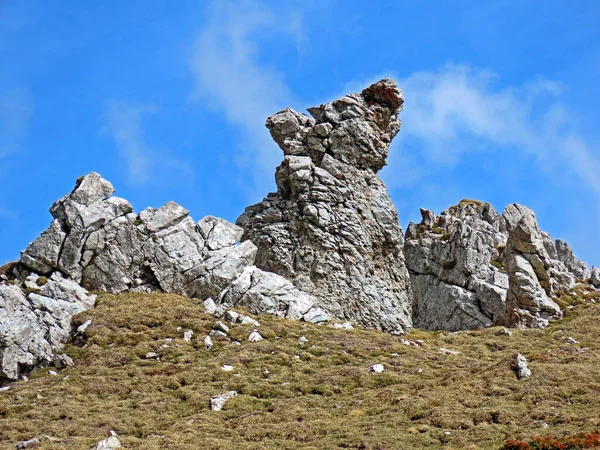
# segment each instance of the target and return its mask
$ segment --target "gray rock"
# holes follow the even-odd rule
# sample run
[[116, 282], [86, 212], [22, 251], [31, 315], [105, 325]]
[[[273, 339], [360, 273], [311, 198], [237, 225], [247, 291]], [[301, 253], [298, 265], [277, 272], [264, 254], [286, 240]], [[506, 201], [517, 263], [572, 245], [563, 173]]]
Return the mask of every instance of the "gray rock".
[[578, 280], [582, 281], [587, 279], [591, 276], [591, 271], [584, 262], [580, 261], [574, 254], [569, 245], [565, 242], [557, 239], [555, 243], [557, 254], [557, 259], [565, 265], [568, 271], [574, 275]]
[[[90, 294], [71, 280], [64, 279], [57, 271], [48, 278], [45, 284], [39, 287], [39, 291], [27, 294], [15, 285], [0, 285], [0, 378], [16, 380], [25, 375], [38, 366], [52, 365], [70, 337], [72, 317], [94, 305], [96, 296]], [[36, 279], [36, 275], [29, 279]]]
[[212, 349], [213, 345], [213, 344], [212, 340], [210, 336], [206, 336], [203, 341], [205, 349], [208, 350]]
[[227, 333], [225, 333], [222, 331], [213, 329], [209, 334], [209, 337], [213, 337], [217, 339], [227, 338]]
[[237, 391], [230, 391], [223, 393], [213, 397], [210, 400], [210, 406], [212, 411], [220, 411], [228, 400], [238, 395]]
[[221, 321], [217, 321], [213, 326], [213, 329], [219, 331], [220, 331], [226, 334], [229, 333], [230, 329], [229, 327], [222, 322]]
[[15, 446], [17, 450], [22, 450], [27, 449], [34, 448], [38, 447], [41, 443], [38, 438], [34, 438], [29, 440], [17, 442]]
[[251, 342], [258, 342], [263, 340], [263, 337], [256, 331], [254, 331], [249, 335], [248, 340]]
[[113, 450], [121, 447], [120, 442], [115, 432], [111, 430], [111, 436], [99, 442], [96, 446], [91, 449], [93, 450]]
[[308, 109], [313, 119], [286, 108], [268, 119], [267, 124], [273, 138], [284, 152], [284, 160], [276, 171], [277, 193], [271, 194], [260, 203], [246, 209], [236, 223], [245, 229], [244, 240], [251, 240], [258, 248], [256, 264], [260, 269], [282, 275], [299, 289], [314, 296], [317, 306], [334, 318], [352, 321], [366, 327], [405, 333], [411, 328], [411, 296], [410, 285], [402, 254], [402, 232], [395, 209], [377, 173], [385, 164], [391, 141], [400, 129], [400, 122], [397, 117], [403, 102], [402, 96], [393, 80], [383, 80], [356, 94], [351, 94], [327, 104]]
[[221, 293], [219, 302], [225, 302], [232, 305], [246, 307], [250, 313], [255, 314], [266, 313], [295, 320], [302, 320], [306, 314], [309, 320], [313, 318], [314, 306], [317, 301], [314, 297], [299, 290], [289, 281], [282, 277], [273, 273], [263, 271], [253, 266], [246, 268], [242, 274]]
[[522, 355], [518, 353], [512, 356], [510, 363], [510, 367], [515, 373], [518, 379], [526, 378], [531, 376], [531, 370], [528, 368], [527, 359]]
[[507, 296], [507, 315], [506, 320], [509, 326], [545, 328], [549, 321], [563, 317], [559, 306], [549, 297], [552, 293], [550, 278], [552, 262], [544, 246], [542, 236], [534, 213], [529, 209], [521, 205], [513, 204], [506, 207], [503, 216], [507, 221], [508, 235], [507, 246], [503, 256], [507, 268], [509, 279], [509, 288]]
[[471, 200], [464, 200], [435, 217], [432, 212], [422, 209], [423, 221], [418, 225], [411, 226], [411, 232], [404, 245], [406, 264], [410, 274], [414, 298], [413, 309], [413, 320], [416, 327], [432, 330], [440, 329], [453, 331], [486, 327], [505, 315], [508, 278], [499, 262], [507, 238], [505, 232], [506, 226], [503, 219], [490, 204]]
[[73, 359], [69, 356], [65, 354], [56, 355], [53, 361], [54, 367], [60, 370], [74, 365], [74, 363]]
[[600, 269], [595, 267], [594, 266], [591, 270], [590, 277], [590, 282], [594, 287], [599, 288], [600, 288]]
[[375, 364], [368, 367], [369, 372], [376, 373], [382, 373], [384, 370], [384, 366], [381, 364]]
[[183, 337], [184, 341], [191, 341], [192, 338], [194, 333], [193, 332], [192, 330], [186, 330], [184, 333]]

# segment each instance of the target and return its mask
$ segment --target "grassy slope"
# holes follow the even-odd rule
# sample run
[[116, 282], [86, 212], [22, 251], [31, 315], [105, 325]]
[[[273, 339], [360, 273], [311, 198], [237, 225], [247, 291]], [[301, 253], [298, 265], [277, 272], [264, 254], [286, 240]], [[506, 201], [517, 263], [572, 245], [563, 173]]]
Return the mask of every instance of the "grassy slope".
[[[346, 331], [268, 317], [259, 317], [265, 342], [251, 343], [246, 340], [251, 328], [235, 324], [230, 334], [242, 344], [219, 341], [211, 352], [203, 349], [202, 340], [216, 319], [204, 313], [198, 301], [166, 294], [142, 295], [126, 294], [117, 296], [100, 295], [97, 307], [76, 317], [79, 323], [92, 318], [87, 346], [66, 348], [77, 364], [53, 376], [40, 369], [28, 382], [15, 384], [8, 392], [0, 392], [0, 448], [14, 448], [15, 441], [37, 437], [43, 440], [40, 448], [86, 449], [115, 429], [125, 449], [209, 449], [314, 448], [414, 449], [419, 448], [499, 448], [507, 435], [514, 438], [591, 431], [600, 427], [600, 304], [581, 305], [546, 330], [513, 331], [513, 336], [498, 335], [498, 328], [452, 334], [415, 331], [407, 338], [425, 340], [421, 349], [400, 344], [400, 338], [373, 331], [357, 330]], [[518, 351], [529, 357], [532, 378], [519, 381], [508, 368], [509, 356]], [[209, 397], [227, 390], [238, 390], [241, 395], [229, 402], [221, 413], [209, 411]], [[373, 363], [384, 363], [385, 373], [371, 375], [366, 368]], [[195, 331], [192, 343], [181, 340], [185, 328]], [[159, 352], [160, 362], [143, 358], [148, 351]], [[441, 354], [440, 347], [460, 351], [459, 356]], [[220, 371], [221, 364], [233, 364], [235, 372]], [[166, 349], [158, 350], [165, 338], [175, 338]], [[311, 342], [302, 348], [297, 341], [302, 334]], [[580, 343], [566, 344], [568, 335]], [[43, 435], [53, 436], [57, 441], [43, 439]]]

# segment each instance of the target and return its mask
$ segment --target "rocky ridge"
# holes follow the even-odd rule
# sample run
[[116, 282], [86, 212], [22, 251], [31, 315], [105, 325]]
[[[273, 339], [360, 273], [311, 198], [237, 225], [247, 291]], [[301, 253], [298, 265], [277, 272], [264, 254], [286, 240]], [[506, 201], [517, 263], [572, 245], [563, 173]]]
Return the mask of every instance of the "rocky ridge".
[[284, 153], [284, 160], [275, 173], [278, 190], [244, 211], [235, 225], [210, 215], [195, 223], [185, 208], [173, 202], [135, 214], [129, 201], [115, 196], [112, 184], [95, 172], [80, 178], [72, 192], [54, 203], [50, 209], [54, 221], [23, 253], [19, 262], [8, 266], [0, 277], [0, 379], [15, 380], [24, 377], [34, 368], [53, 364], [59, 368], [68, 363], [60, 352], [70, 337], [72, 316], [94, 305], [95, 297], [88, 291], [121, 292], [164, 292], [199, 298], [210, 312], [224, 318], [230, 307], [243, 306], [252, 314], [268, 314], [320, 324], [334, 318], [351, 323], [395, 333], [407, 333], [414, 323], [418, 328], [457, 331], [499, 324], [515, 327], [544, 327], [563, 314], [554, 299], [584, 280], [600, 290], [600, 269], [590, 268], [576, 258], [567, 244], [540, 231], [534, 212], [521, 205], [509, 205], [500, 216], [490, 204], [466, 199], [438, 215], [422, 208], [422, 223], [408, 225], [405, 242], [397, 214], [378, 172], [385, 165], [391, 141], [399, 130], [403, 96], [393, 80], [381, 80], [358, 93], [309, 109], [312, 118], [287, 108], [268, 119], [267, 126]]

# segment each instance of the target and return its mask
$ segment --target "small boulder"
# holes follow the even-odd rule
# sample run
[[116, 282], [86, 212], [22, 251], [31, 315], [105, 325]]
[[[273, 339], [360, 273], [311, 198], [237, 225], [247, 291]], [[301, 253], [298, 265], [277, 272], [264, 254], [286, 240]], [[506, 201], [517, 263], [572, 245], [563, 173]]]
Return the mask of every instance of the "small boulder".
[[113, 450], [122, 447], [116, 433], [114, 431], [110, 431], [111, 436], [99, 442], [96, 446], [91, 449], [93, 450]]
[[299, 345], [304, 345], [308, 343], [309, 342], [307, 338], [303, 336], [302, 336], [300, 337], [299, 337], [298, 341]]
[[16, 445], [16, 449], [18, 450], [34, 448], [40, 445], [40, 441], [36, 438], [32, 439], [18, 442]]
[[374, 373], [382, 373], [384, 370], [384, 366], [381, 364], [375, 364], [368, 367], [369, 372]]
[[238, 395], [237, 391], [230, 391], [223, 393], [213, 397], [210, 400], [210, 407], [212, 411], [220, 411], [223, 407], [226, 402], [232, 398]]
[[191, 330], [186, 330], [184, 333], [183, 337], [184, 341], [191, 341], [191, 340], [193, 336], [193, 331]]
[[517, 353], [518, 354], [513, 355], [512, 359], [510, 363], [510, 367], [515, 373], [518, 379], [526, 378], [531, 376], [531, 371], [528, 367], [527, 363], [527, 359], [521, 354]]
[[213, 345], [213, 344], [212, 340], [210, 336], [206, 336], [204, 339], [204, 346], [206, 350], [208, 350], [212, 349]]
[[229, 327], [222, 322], [221, 321], [217, 321], [213, 326], [213, 330], [221, 331], [222, 332], [226, 334], [229, 333], [230, 329]]
[[252, 342], [258, 342], [263, 340], [263, 337], [256, 331], [254, 331], [249, 335], [248, 340]]

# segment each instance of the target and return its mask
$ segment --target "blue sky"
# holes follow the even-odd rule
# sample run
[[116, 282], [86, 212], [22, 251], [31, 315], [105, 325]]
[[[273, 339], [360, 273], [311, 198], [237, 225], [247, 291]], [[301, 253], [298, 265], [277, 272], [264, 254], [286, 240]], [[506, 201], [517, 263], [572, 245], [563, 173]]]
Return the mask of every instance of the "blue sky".
[[516, 1], [312, 1], [107, 1], [103, 2], [0, 0], [0, 262], [13, 259], [50, 223], [49, 205], [71, 190], [77, 177], [96, 170], [139, 210], [174, 200], [190, 210], [195, 219], [210, 214], [234, 221], [247, 205], [257, 202], [274, 187], [273, 173], [283, 156], [264, 128], [266, 117], [289, 105], [299, 111], [360, 89], [386, 75], [397, 80], [405, 96], [402, 130], [393, 144], [387, 167], [382, 172], [405, 228], [409, 221], [419, 221], [419, 206], [440, 212], [464, 197], [490, 201], [499, 211], [514, 201], [534, 209], [542, 228], [571, 243], [578, 257], [600, 266], [600, 112], [597, 105], [600, 94], [600, 6], [597, 0], [528, 2]]

